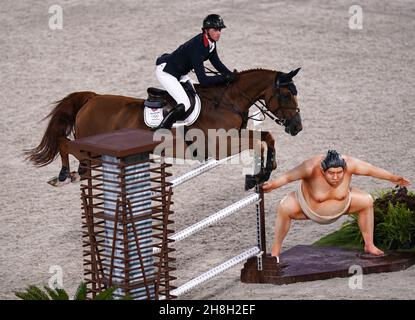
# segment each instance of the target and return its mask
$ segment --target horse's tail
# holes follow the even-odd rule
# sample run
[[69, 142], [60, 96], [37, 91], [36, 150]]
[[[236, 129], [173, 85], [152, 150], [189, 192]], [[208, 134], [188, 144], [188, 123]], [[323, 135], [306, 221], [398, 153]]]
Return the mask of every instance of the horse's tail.
[[83, 92], [75, 92], [70, 94], [61, 100], [56, 102], [56, 105], [49, 115], [43, 119], [51, 118], [41, 141], [39, 145], [32, 149], [23, 151], [27, 157], [26, 159], [32, 162], [38, 167], [45, 166], [55, 160], [59, 151], [59, 142], [60, 138], [67, 137], [74, 129], [75, 122], [77, 113], [87, 101], [91, 97], [96, 96], [96, 93], [87, 91]]

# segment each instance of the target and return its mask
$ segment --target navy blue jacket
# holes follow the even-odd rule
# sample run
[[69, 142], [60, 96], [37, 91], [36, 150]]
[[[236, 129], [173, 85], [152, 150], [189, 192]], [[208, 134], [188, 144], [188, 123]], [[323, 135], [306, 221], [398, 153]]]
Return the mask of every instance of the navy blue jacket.
[[[178, 79], [182, 76], [188, 74], [193, 68], [195, 72], [199, 82], [203, 86], [209, 86], [217, 84], [224, 83], [225, 79], [224, 75], [232, 73], [219, 59], [216, 49], [216, 43], [214, 50], [209, 54], [209, 45], [205, 46], [204, 39], [204, 34], [200, 33], [179, 47], [173, 52], [170, 54], [164, 54], [155, 61], [157, 65], [167, 62], [163, 70], [164, 71], [174, 76]], [[221, 75], [209, 76], [206, 75], [203, 62], [209, 60]]]

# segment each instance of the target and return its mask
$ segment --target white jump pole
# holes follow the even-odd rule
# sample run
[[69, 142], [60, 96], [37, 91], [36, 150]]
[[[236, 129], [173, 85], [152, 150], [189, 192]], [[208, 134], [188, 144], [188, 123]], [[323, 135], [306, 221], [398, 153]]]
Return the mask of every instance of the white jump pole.
[[[221, 210], [198, 222], [176, 233], [169, 238], [175, 242], [182, 240], [214, 223], [215, 223], [253, 203], [260, 201], [260, 196], [258, 193], [254, 193], [236, 202]], [[216, 267], [204, 273], [175, 289], [169, 292], [173, 296], [180, 296], [197, 286], [208, 281], [217, 275], [248, 259], [261, 253], [261, 250], [256, 246], [255, 246], [228, 260]], [[171, 185], [173, 188], [182, 184], [216, 167], [221, 164], [239, 156], [239, 154], [234, 155], [220, 160], [210, 159], [194, 169], [170, 181]], [[153, 253], [159, 253], [161, 249], [153, 247]], [[160, 296], [159, 299], [164, 300], [165, 296]]]
[[170, 183], [172, 183], [173, 188], [182, 184], [208, 171], [240, 155], [238, 154], [232, 156], [218, 160], [214, 159], [210, 159], [206, 161], [194, 169], [170, 181]]
[[[201, 284], [206, 282], [221, 273], [227, 270], [240, 263], [245, 261], [251, 257], [259, 254], [260, 252], [259, 248], [255, 246], [232, 258], [228, 260], [214, 268], [202, 274], [197, 277], [192, 279], [179, 287], [170, 291], [170, 294], [174, 296], [178, 296], [182, 295], [190, 290], [195, 287]], [[164, 299], [164, 297], [160, 297], [160, 299]]]
[[[256, 193], [254, 193], [213, 214], [206, 218], [176, 233], [169, 238], [176, 242], [182, 240], [199, 231], [221, 220], [230, 215], [255, 202], [259, 200], [260, 196]], [[160, 252], [160, 248], [153, 247], [153, 253], [157, 253]]]

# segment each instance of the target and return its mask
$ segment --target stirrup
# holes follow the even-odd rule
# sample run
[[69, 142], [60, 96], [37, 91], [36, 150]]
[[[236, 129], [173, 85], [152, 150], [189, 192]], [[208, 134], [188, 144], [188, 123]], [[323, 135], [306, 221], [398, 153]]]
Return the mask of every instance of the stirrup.
[[175, 108], [170, 111], [158, 126], [151, 129], [153, 131], [164, 128], [165, 129], [171, 129], [171, 128], [176, 121], [182, 118], [185, 113], [185, 108], [183, 104], [178, 104]]

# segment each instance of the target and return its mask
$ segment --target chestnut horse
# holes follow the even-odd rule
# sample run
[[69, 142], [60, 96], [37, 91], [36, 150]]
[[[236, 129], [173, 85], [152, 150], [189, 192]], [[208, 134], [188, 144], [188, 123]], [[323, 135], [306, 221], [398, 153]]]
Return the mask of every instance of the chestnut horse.
[[[202, 109], [198, 119], [187, 129], [198, 128], [208, 137], [208, 129], [241, 130], [246, 128], [249, 117], [249, 108], [256, 103], [261, 102], [262, 106], [257, 106], [262, 114], [268, 116], [277, 123], [284, 126], [286, 132], [294, 136], [303, 129], [296, 97], [297, 91], [292, 79], [298, 72], [300, 68], [288, 73], [261, 69], [252, 69], [238, 73], [236, 81], [230, 84], [212, 87], [194, 86], [202, 102]], [[47, 118], [51, 118], [40, 144], [35, 148], [25, 151], [27, 158], [37, 166], [44, 166], [50, 163], [60, 154], [62, 162], [62, 168], [59, 174], [59, 182], [66, 182], [70, 177], [68, 150], [69, 135], [73, 133], [75, 139], [111, 131], [123, 128], [138, 128], [151, 130], [145, 125], [143, 117], [144, 109], [144, 100], [130, 97], [111, 95], [102, 95], [91, 92], [74, 92], [58, 102]], [[268, 131], [261, 131], [261, 141], [267, 143], [267, 180], [272, 170], [276, 168], [274, 139]], [[82, 162], [82, 154], [73, 154], [78, 160]], [[250, 140], [249, 148], [253, 149], [253, 142]], [[254, 133], [250, 130], [250, 137]], [[82, 170], [80, 165], [78, 172]]]

